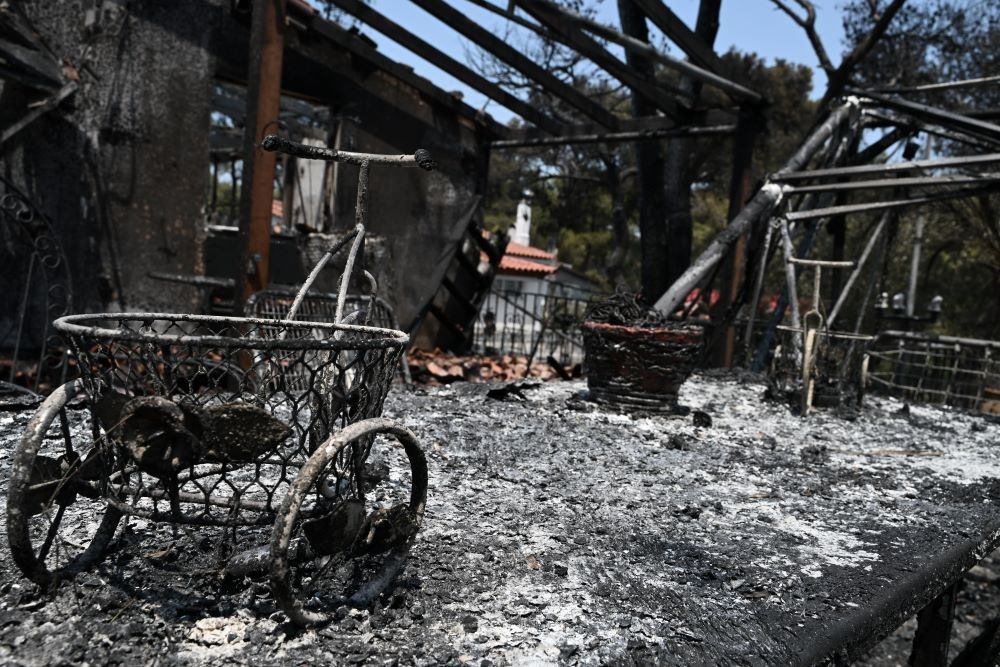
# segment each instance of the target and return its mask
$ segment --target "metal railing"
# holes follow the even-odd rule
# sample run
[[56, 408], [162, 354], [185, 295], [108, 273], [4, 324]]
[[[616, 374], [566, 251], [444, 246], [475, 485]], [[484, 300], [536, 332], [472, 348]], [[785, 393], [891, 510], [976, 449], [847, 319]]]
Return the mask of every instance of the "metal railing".
[[477, 319], [473, 348], [479, 353], [487, 355], [511, 354], [525, 356], [532, 360], [544, 361], [551, 357], [564, 367], [583, 362], [584, 357], [583, 338], [579, 327], [590, 304], [599, 294], [589, 298], [538, 293], [493, 290], [486, 296]]
[[871, 346], [868, 376], [872, 390], [899, 396], [908, 400], [949, 405], [961, 408], [995, 412], [1000, 411], [1000, 341], [934, 336], [902, 331], [887, 331], [879, 334]]

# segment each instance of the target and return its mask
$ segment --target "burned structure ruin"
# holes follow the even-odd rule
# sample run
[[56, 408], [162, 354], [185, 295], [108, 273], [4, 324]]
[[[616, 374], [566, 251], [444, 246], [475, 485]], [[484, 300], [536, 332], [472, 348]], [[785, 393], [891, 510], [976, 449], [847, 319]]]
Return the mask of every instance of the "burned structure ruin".
[[[1000, 192], [997, 112], [930, 104], [929, 92], [997, 85], [998, 76], [897, 89], [842, 87], [826, 97], [808, 134], [774, 174], [752, 173], [768, 93], [723, 75], [720, 56], [661, 0], [621, 0], [619, 31], [552, 0], [467, 1], [591, 62], [632, 96], [629, 113], [604, 107], [444, 0], [410, 1], [572, 111], [576, 121], [482, 75], [379, 6], [360, 0], [328, 0], [339, 21], [305, 0], [0, 2], [0, 225], [0, 347], [6, 364], [0, 381], [24, 395], [0, 405], [0, 473], [8, 520], [0, 572], [0, 660], [24, 643], [48, 660], [47, 632], [69, 639], [74, 661], [149, 658], [173, 641], [193, 661], [389, 659], [603, 664], [607, 662], [841, 664], [857, 659], [916, 613], [911, 653], [919, 664], [977, 664], [1000, 655], [1000, 622], [986, 620], [964, 648], [948, 647], [963, 576], [1000, 545], [997, 503], [1000, 343], [920, 332], [943, 308], [931, 294], [926, 315], [914, 307], [921, 246], [894, 247], [901, 211]], [[535, 303], [489, 293], [512, 239], [482, 229], [491, 153], [537, 147], [624, 143], [635, 146], [644, 295], [547, 294]], [[686, 250], [663, 223], [665, 164], [652, 149], [663, 139], [722, 138], [731, 158], [727, 226], [676, 276], [652, 269]], [[410, 385], [409, 346], [442, 385], [468, 378], [463, 363], [436, 352], [470, 353], [477, 328], [499, 358], [504, 339], [520, 343], [516, 382], [487, 388], [467, 383], [389, 391], [396, 379]], [[382, 53], [363, 28], [387, 37], [523, 119], [509, 128]], [[893, 252], [913, 252], [908, 289], [890, 297], [882, 272]], [[76, 636], [121, 620], [138, 632], [89, 647]], [[874, 22], [871, 35], [883, 31], [904, 0], [891, 0]], [[651, 25], [678, 47], [683, 60], [652, 45]], [[547, 364], [562, 382], [531, 382], [532, 364]], [[74, 625], [79, 604], [98, 611]], [[525, 325], [512, 333], [498, 312]], [[931, 137], [949, 149], [931, 156]]]

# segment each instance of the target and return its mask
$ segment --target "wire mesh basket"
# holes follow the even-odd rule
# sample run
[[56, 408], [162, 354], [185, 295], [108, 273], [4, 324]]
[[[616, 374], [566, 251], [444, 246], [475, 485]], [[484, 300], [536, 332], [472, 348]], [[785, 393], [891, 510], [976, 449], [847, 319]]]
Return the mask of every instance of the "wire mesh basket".
[[[16, 565], [31, 579], [45, 588], [98, 562], [104, 556], [123, 517], [165, 524], [189, 526], [188, 534], [215, 530], [214, 563], [229, 578], [269, 572], [272, 595], [291, 620], [302, 625], [326, 621], [330, 604], [369, 604], [392, 580], [401, 567], [422, 519], [427, 487], [427, 463], [413, 433], [379, 415], [409, 337], [401, 330], [368, 326], [374, 308], [348, 309], [347, 287], [357, 258], [363, 255], [365, 198], [369, 163], [433, 168], [429, 155], [387, 156], [325, 151], [283, 141], [278, 148], [360, 165], [358, 225], [326, 252], [280, 319], [156, 313], [113, 313], [63, 316], [54, 325], [74, 350], [81, 378], [58, 387], [41, 405], [26, 428], [12, 461], [7, 503], [8, 543]], [[302, 306], [310, 307], [307, 292], [326, 263], [351, 244], [334, 303], [322, 302], [332, 321], [297, 321]], [[91, 417], [89, 440], [67, 417], [66, 405], [83, 394]], [[364, 304], [375, 303], [377, 286], [371, 274], [361, 270], [372, 290]], [[371, 456], [377, 443], [381, 457]]]
[[[205, 525], [235, 525], [267, 521], [283, 488], [322, 441], [351, 422], [378, 416], [408, 336], [398, 331], [358, 326], [189, 315], [140, 314], [128, 315], [77, 315], [60, 319], [56, 325], [75, 347], [94, 418], [107, 433], [92, 463], [103, 491], [118, 510], [156, 520]], [[355, 484], [356, 465], [333, 466], [330, 487], [337, 493]], [[367, 442], [353, 443], [343, 455], [363, 464]]]

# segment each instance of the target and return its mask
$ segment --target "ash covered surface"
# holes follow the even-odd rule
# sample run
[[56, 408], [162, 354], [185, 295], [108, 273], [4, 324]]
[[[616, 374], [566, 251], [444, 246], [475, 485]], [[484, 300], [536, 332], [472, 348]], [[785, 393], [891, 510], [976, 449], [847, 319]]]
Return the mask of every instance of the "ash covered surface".
[[[20, 664], [80, 663], [247, 664], [298, 662], [416, 664], [635, 663], [792, 664], [812, 661], [815, 651], [853, 637], [847, 657], [855, 657], [925, 603], [945, 584], [918, 576], [950, 549], [982, 558], [994, 546], [1000, 495], [1000, 426], [974, 416], [934, 408], [912, 407], [906, 413], [898, 401], [868, 397], [865, 410], [845, 418], [824, 412], [802, 421], [780, 405], [761, 401], [764, 385], [729, 377], [695, 376], [682, 387], [681, 402], [710, 416], [711, 427], [695, 427], [691, 418], [637, 418], [605, 412], [575, 398], [584, 383], [550, 383], [516, 392], [504, 401], [486, 398], [489, 384], [392, 391], [385, 412], [416, 431], [428, 454], [431, 478], [424, 528], [397, 586], [372, 611], [338, 609], [337, 621], [319, 630], [296, 631], [275, 611], [265, 580], [224, 583], [198, 559], [205, 549], [193, 535], [177, 557], [166, 557], [170, 526], [133, 528], [100, 567], [65, 585], [51, 598], [39, 596], [11, 564], [5, 537], [0, 538], [0, 662]], [[0, 412], [0, 476], [8, 475], [11, 449], [27, 416]]]

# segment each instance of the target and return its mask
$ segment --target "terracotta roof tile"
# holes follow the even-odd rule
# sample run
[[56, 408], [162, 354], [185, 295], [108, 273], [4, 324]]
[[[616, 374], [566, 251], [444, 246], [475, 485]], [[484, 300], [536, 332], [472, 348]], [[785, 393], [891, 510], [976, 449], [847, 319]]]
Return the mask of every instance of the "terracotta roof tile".
[[532, 246], [528, 246], [513, 242], [509, 242], [506, 249], [506, 254], [521, 257], [526, 257], [540, 259], [555, 260], [556, 256], [554, 254]]

